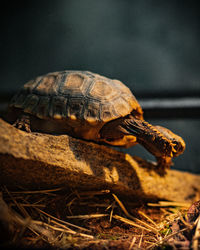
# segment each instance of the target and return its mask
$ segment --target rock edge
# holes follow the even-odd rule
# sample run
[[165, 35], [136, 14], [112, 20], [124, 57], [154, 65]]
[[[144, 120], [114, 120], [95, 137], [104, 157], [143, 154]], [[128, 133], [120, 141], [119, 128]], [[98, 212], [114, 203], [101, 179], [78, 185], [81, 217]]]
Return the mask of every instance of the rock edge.
[[130, 199], [135, 198], [152, 200], [152, 199], [177, 201], [181, 202], [190, 201], [194, 201], [196, 196], [200, 191], [200, 176], [175, 170], [167, 170], [166, 174], [162, 176], [156, 170], [155, 166], [138, 157], [133, 157], [127, 154], [122, 153], [105, 146], [76, 139], [66, 135], [54, 135], [35, 133], [27, 133], [17, 129], [0, 118], [0, 183], [6, 185], [11, 188], [16, 188], [19, 186], [30, 190], [45, 188], [64, 187], [85, 190], [109, 189], [116, 193], [129, 197]]

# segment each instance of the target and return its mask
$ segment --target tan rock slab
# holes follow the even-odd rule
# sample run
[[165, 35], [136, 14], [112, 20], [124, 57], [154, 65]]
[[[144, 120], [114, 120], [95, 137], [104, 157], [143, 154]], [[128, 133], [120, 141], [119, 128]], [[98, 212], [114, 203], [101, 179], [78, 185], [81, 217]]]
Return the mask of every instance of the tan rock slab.
[[12, 188], [21, 187], [32, 189], [60, 187], [64, 186], [77, 189], [93, 190], [100, 189], [109, 189], [116, 193], [127, 196], [132, 199], [138, 198], [151, 200], [152, 199], [179, 201], [193, 201], [200, 190], [200, 176], [184, 172], [173, 170], [168, 170], [166, 174], [162, 176], [158, 173], [155, 166], [138, 157], [133, 157], [127, 154], [122, 153], [105, 146], [76, 139], [66, 135], [52, 135], [36, 133], [27, 133], [17, 129], [0, 119], [0, 182]]

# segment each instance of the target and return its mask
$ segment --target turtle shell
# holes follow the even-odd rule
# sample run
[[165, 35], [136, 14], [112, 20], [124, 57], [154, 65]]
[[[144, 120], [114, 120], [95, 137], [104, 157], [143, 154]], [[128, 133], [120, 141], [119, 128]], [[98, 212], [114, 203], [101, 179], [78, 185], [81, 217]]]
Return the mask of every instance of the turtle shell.
[[142, 110], [138, 102], [129, 89], [123, 83], [118, 80], [114, 80], [86, 71], [64, 71], [51, 73], [46, 75], [37, 77], [37, 78], [26, 83], [23, 87], [14, 97], [11, 102], [10, 106], [22, 109], [25, 112], [46, 120], [50, 118], [57, 119], [69, 119], [75, 121], [86, 121], [91, 124], [95, 124], [99, 122], [105, 123], [118, 118], [123, 117], [134, 111], [140, 117], [142, 117]]

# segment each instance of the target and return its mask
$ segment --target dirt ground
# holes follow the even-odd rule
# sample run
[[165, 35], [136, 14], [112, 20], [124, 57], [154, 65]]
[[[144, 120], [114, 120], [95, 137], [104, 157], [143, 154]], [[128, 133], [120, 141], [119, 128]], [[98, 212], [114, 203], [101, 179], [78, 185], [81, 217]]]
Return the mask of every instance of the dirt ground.
[[[17, 247], [31, 248], [66, 249], [176, 249], [176, 243], [173, 236], [173, 230], [172, 226], [174, 221], [183, 220], [187, 210], [191, 204], [170, 202], [163, 201], [158, 203], [146, 203], [139, 199], [131, 202], [120, 197], [108, 190], [92, 191], [60, 190], [61, 189], [32, 191], [19, 190], [21, 191], [10, 191], [4, 186], [2, 189], [2, 196], [13, 218], [8, 220], [11, 225], [11, 230], [4, 225], [2, 226], [4, 234], [1, 234], [1, 246], [10, 248]], [[176, 236], [183, 229], [179, 226]], [[183, 240], [184, 244], [186, 243], [192, 245], [187, 240]], [[186, 230], [194, 230], [194, 228], [189, 228]]]

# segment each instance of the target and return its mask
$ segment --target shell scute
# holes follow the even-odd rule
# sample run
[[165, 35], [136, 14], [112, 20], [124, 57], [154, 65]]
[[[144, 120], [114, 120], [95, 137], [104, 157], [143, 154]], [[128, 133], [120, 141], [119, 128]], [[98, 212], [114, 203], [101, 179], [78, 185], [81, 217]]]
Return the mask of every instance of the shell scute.
[[25, 102], [23, 106], [24, 108], [24, 112], [30, 113], [34, 113], [34, 111], [38, 103], [40, 98], [36, 95], [34, 94], [29, 94], [26, 98]]
[[37, 86], [42, 79], [43, 77], [40, 76], [36, 78], [29, 81], [25, 84], [24, 84], [23, 88], [26, 92], [27, 90], [27, 93], [32, 93], [33, 89]]
[[89, 93], [89, 97], [103, 101], [109, 101], [113, 99], [113, 98], [118, 96], [119, 94], [117, 90], [112, 84], [112, 82], [102, 78], [101, 80], [101, 78], [96, 80], [95, 81]]
[[40, 96], [40, 99], [36, 107], [33, 111], [38, 118], [44, 119], [49, 117], [49, 109], [50, 101], [50, 97], [46, 96], [42, 96], [41, 98]]
[[84, 107], [84, 99], [82, 98], [70, 98], [70, 99], [67, 106], [67, 117], [68, 117], [73, 120], [80, 119], [82, 118], [82, 115]]
[[23, 107], [27, 97], [27, 92], [23, 90], [24, 91], [21, 91], [13, 97], [11, 101], [10, 106], [13, 106], [17, 108], [21, 108]]
[[124, 96], [121, 96], [119, 97], [113, 101], [113, 106], [115, 110], [115, 111], [118, 115], [119, 116], [126, 116], [130, 111], [131, 113], [131, 108], [129, 107], [131, 107], [127, 101], [127, 100], [122, 97]]
[[56, 76], [52, 74], [49, 74], [43, 77], [39, 77], [39, 79], [36, 78], [36, 82], [38, 82], [39, 83], [35, 86], [34, 87], [33, 92], [34, 92], [41, 95], [53, 95], [57, 94], [58, 89], [58, 85], [59, 85], [56, 80], [57, 80], [57, 78]]
[[106, 103], [101, 105], [101, 110], [100, 115], [101, 119], [103, 122], [107, 122], [113, 120], [113, 117], [119, 117], [115, 112], [113, 105], [109, 103]]
[[90, 101], [92, 102], [88, 102], [86, 108], [85, 106], [84, 115], [84, 119], [90, 123], [93, 124], [99, 121], [100, 121], [100, 103], [95, 101]]
[[53, 96], [51, 101], [51, 105], [49, 111], [49, 116], [54, 118], [55, 119], [61, 119], [66, 118], [67, 101], [67, 98], [66, 97], [58, 96]]
[[59, 89], [59, 93], [63, 95], [77, 96], [84, 96], [85, 93], [87, 88], [87, 83], [88, 77], [83, 75], [84, 74], [78, 73], [69, 73], [64, 77], [61, 85]]

